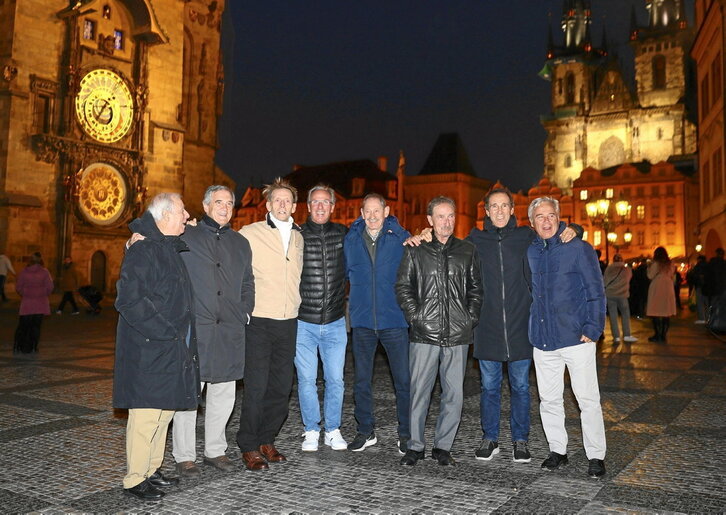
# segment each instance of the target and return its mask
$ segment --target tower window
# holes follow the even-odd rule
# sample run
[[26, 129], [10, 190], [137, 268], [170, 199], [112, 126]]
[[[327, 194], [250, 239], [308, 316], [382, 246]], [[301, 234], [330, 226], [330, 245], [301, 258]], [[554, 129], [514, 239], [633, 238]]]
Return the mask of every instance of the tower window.
[[645, 206], [643, 205], [640, 205], [636, 206], [636, 218], [642, 221], [645, 217]]
[[565, 104], [574, 104], [575, 100], [575, 78], [574, 73], [568, 72], [566, 76], [565, 83]]
[[90, 40], [95, 40], [96, 30], [96, 24], [93, 20], [85, 19], [83, 26], [83, 39]]
[[580, 191], [580, 200], [587, 200], [588, 196], [588, 190], [585, 189]]
[[108, 5], [104, 5], [103, 8], [102, 15], [104, 19], [109, 20], [111, 19], [111, 7], [107, 4]]
[[653, 57], [652, 62], [653, 85], [653, 89], [665, 89], [666, 85], [666, 61], [665, 56], [660, 54]]
[[114, 49], [119, 50], [123, 50], [124, 46], [123, 31], [117, 29], [115, 30], [114, 31]]
[[567, 169], [568, 168], [572, 167], [572, 159], [570, 155], [569, 154], [565, 156], [564, 165]]

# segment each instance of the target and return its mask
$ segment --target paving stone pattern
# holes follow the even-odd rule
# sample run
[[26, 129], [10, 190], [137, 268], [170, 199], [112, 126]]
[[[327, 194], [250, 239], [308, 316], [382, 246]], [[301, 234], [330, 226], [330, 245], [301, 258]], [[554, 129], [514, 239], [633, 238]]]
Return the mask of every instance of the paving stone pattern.
[[[384, 353], [377, 356], [374, 383], [378, 444], [361, 452], [333, 451], [321, 444], [318, 453], [303, 453], [300, 449], [302, 429], [296, 391], [290, 397], [290, 415], [276, 443], [290, 461], [261, 472], [245, 471], [235, 442], [243, 384], [239, 382], [237, 404], [228, 428], [229, 456], [240, 468], [228, 474], [204, 466], [199, 479], [185, 479], [159, 503], [144, 503], [122, 495], [121, 480], [125, 472], [125, 412], [112, 409], [111, 398], [116, 314], [108, 303], [101, 316], [50, 316], [44, 322], [39, 354], [14, 356], [11, 351], [18, 303], [16, 298], [0, 307], [0, 513], [313, 513], [686, 513], [726, 512], [726, 346], [694, 323], [687, 310], [674, 320], [667, 345], [650, 343], [648, 321], [632, 320], [638, 343], [613, 345], [609, 329], [598, 347], [598, 370], [608, 442], [607, 475], [599, 480], [588, 478], [576, 402], [568, 386], [565, 401], [569, 438], [569, 465], [552, 473], [539, 468], [548, 451], [539, 417], [536, 381], [532, 370], [532, 427], [530, 436], [531, 464], [512, 463], [509, 424], [509, 393], [504, 391], [500, 443], [501, 453], [488, 463], [473, 458], [482, 435], [479, 420], [479, 372], [473, 359], [466, 373], [464, 415], [452, 452], [458, 464], [454, 467], [440, 467], [430, 457], [410, 469], [399, 466], [393, 388]], [[350, 441], [355, 435], [352, 393], [353, 362], [349, 351], [346, 367], [346, 388], [342, 432]], [[438, 386], [429, 417], [427, 440], [431, 443], [438, 406]], [[203, 452], [203, 407], [198, 420], [198, 464]], [[163, 471], [174, 476], [170, 440]]]

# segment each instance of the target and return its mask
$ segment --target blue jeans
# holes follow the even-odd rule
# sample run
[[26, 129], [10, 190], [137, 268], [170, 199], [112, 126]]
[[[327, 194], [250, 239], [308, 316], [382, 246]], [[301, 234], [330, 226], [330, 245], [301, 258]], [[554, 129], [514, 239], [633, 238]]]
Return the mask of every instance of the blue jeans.
[[[530, 407], [529, 374], [531, 359], [507, 362], [510, 387], [510, 426], [513, 441], [527, 441], [530, 427]], [[502, 362], [497, 361], [479, 360], [481, 377], [480, 416], [484, 438], [498, 442], [501, 405]]]
[[340, 427], [344, 392], [344, 371], [347, 341], [345, 319], [344, 317], [328, 324], [311, 324], [298, 319], [295, 362], [298, 380], [298, 391], [301, 413], [305, 431], [320, 430], [321, 413], [317, 390], [318, 352], [322, 361], [325, 385], [324, 398], [325, 431], [332, 431]]
[[372, 381], [376, 349], [379, 339], [386, 352], [395, 388], [398, 423], [398, 433], [400, 438], [410, 439], [410, 384], [408, 328], [397, 328], [381, 330], [375, 330], [364, 328], [352, 328], [352, 343], [355, 368], [355, 382], [354, 389], [355, 407], [354, 414], [358, 424], [357, 433], [368, 435], [373, 432], [375, 425], [375, 418], [373, 412]]

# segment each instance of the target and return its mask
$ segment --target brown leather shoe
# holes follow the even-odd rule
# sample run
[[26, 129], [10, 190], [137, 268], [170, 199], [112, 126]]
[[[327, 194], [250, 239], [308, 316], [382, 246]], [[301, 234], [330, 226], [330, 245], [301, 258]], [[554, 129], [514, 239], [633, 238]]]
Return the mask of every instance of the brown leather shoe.
[[261, 454], [257, 451], [251, 451], [242, 453], [242, 457], [246, 467], [248, 470], [255, 471], [270, 469], [267, 463]]
[[268, 462], [273, 463], [278, 463], [287, 461], [285, 456], [280, 453], [275, 447], [274, 444], [266, 444], [260, 446], [259, 451], [265, 458]]
[[201, 471], [194, 461], [185, 461], [176, 464], [176, 470], [178, 475], [183, 477], [192, 478], [200, 477]]

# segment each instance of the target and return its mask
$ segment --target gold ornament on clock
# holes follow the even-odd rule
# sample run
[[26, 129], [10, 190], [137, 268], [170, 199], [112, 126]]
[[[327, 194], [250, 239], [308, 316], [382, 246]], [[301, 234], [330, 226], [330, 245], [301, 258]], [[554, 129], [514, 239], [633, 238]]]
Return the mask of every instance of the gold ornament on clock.
[[87, 73], [80, 81], [79, 90], [75, 100], [76, 114], [80, 125], [87, 134], [98, 141], [105, 143], [115, 143], [127, 135], [132, 129], [134, 109], [132, 94], [123, 78], [113, 71], [106, 69], [96, 69]]
[[98, 225], [110, 225], [117, 221], [122, 215], [127, 202], [127, 188], [126, 183], [121, 172], [114, 167], [106, 163], [95, 163], [86, 168], [81, 175], [79, 187], [79, 207], [84, 216], [90, 221]]

